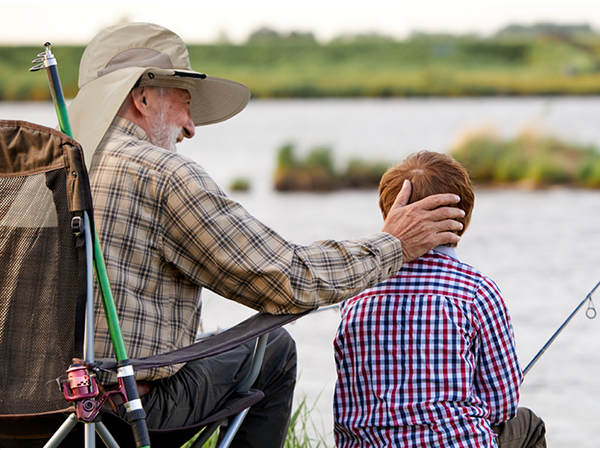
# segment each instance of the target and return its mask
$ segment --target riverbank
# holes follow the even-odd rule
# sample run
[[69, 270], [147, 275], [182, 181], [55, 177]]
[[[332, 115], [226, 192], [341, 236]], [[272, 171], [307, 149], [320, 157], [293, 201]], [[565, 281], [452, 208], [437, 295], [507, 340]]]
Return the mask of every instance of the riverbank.
[[[414, 36], [403, 41], [374, 36], [322, 43], [298, 37], [259, 40], [237, 45], [226, 43], [203, 45], [189, 45], [191, 65], [195, 70], [215, 76], [233, 79], [246, 84], [256, 98], [388, 97], [579, 95], [594, 95], [600, 93], [600, 36], [593, 34], [580, 36], [555, 33], [524, 38], [519, 36], [486, 38], [471, 36]], [[28, 73], [32, 61], [44, 48], [34, 46], [0, 46], [0, 101], [45, 100], [50, 99], [45, 75]], [[70, 98], [76, 94], [79, 63], [84, 46], [56, 46], [51, 47], [58, 61], [65, 97]]]

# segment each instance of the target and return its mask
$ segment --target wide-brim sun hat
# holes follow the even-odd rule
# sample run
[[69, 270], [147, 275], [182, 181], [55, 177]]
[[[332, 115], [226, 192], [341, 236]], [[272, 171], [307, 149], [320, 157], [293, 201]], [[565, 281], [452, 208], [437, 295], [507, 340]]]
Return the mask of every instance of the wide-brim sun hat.
[[242, 111], [250, 100], [250, 90], [244, 85], [234, 81], [206, 75], [192, 70], [186, 45], [177, 34], [159, 25], [147, 23], [126, 23], [110, 27], [99, 33], [86, 48], [81, 59], [79, 74], [79, 92], [68, 107], [73, 136], [82, 146], [88, 167], [95, 151], [133, 86], [158, 86], [183, 88], [191, 93], [190, 113], [195, 126], [209, 125], [227, 120]]

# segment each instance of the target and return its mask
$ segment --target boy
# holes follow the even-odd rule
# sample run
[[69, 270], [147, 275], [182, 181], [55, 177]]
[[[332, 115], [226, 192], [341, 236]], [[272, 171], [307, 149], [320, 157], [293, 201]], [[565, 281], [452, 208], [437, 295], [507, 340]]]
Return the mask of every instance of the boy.
[[[342, 304], [342, 319], [334, 342], [338, 379], [334, 398], [335, 438], [338, 447], [498, 447], [494, 426], [501, 426], [508, 446], [532, 445], [545, 446], [543, 422], [525, 408], [519, 408], [519, 421], [508, 421], [516, 416], [522, 372], [518, 363], [510, 317], [499, 290], [494, 282], [458, 259], [453, 244], [438, 247], [412, 262], [406, 263], [396, 275]], [[463, 229], [455, 233], [462, 235], [469, 224], [474, 204], [474, 190], [466, 170], [448, 155], [425, 151], [411, 155], [385, 173], [380, 184], [380, 207], [385, 218], [405, 180], [410, 180], [413, 187], [409, 204], [433, 193], [448, 192], [461, 196], [458, 207], [464, 210]]]

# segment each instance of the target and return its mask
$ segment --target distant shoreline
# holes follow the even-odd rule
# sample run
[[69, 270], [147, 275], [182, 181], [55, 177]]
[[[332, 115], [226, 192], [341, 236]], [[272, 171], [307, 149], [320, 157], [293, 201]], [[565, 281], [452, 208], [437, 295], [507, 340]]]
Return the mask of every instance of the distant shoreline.
[[[254, 98], [354, 98], [359, 97], [392, 98], [516, 96], [600, 95], [600, 36], [592, 33], [583, 35], [548, 33], [526, 37], [513, 35], [491, 38], [480, 38], [472, 36], [419, 36], [403, 41], [374, 37], [319, 44], [305, 36], [281, 37], [238, 45], [226, 44], [188, 45], [192, 67], [196, 70], [214, 76], [232, 79], [245, 84], [251, 89]], [[49, 100], [50, 96], [44, 74], [28, 73], [32, 61], [43, 48], [39, 46], [0, 46], [0, 101]], [[79, 63], [84, 46], [52, 46], [58, 63], [63, 89], [67, 98], [76, 96]]]

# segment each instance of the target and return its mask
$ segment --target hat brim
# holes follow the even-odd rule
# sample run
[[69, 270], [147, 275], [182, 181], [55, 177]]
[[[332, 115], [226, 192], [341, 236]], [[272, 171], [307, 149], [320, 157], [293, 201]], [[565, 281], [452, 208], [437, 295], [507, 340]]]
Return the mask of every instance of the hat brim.
[[182, 88], [188, 90], [191, 96], [190, 111], [195, 126], [207, 125], [222, 122], [234, 116], [243, 110], [250, 100], [250, 90], [243, 84], [222, 78], [207, 76], [194, 71], [136, 67], [118, 69], [84, 85], [69, 106], [69, 113], [73, 136], [82, 146], [88, 167], [94, 153], [128, 94], [141, 77], [141, 85], [150, 85]]

